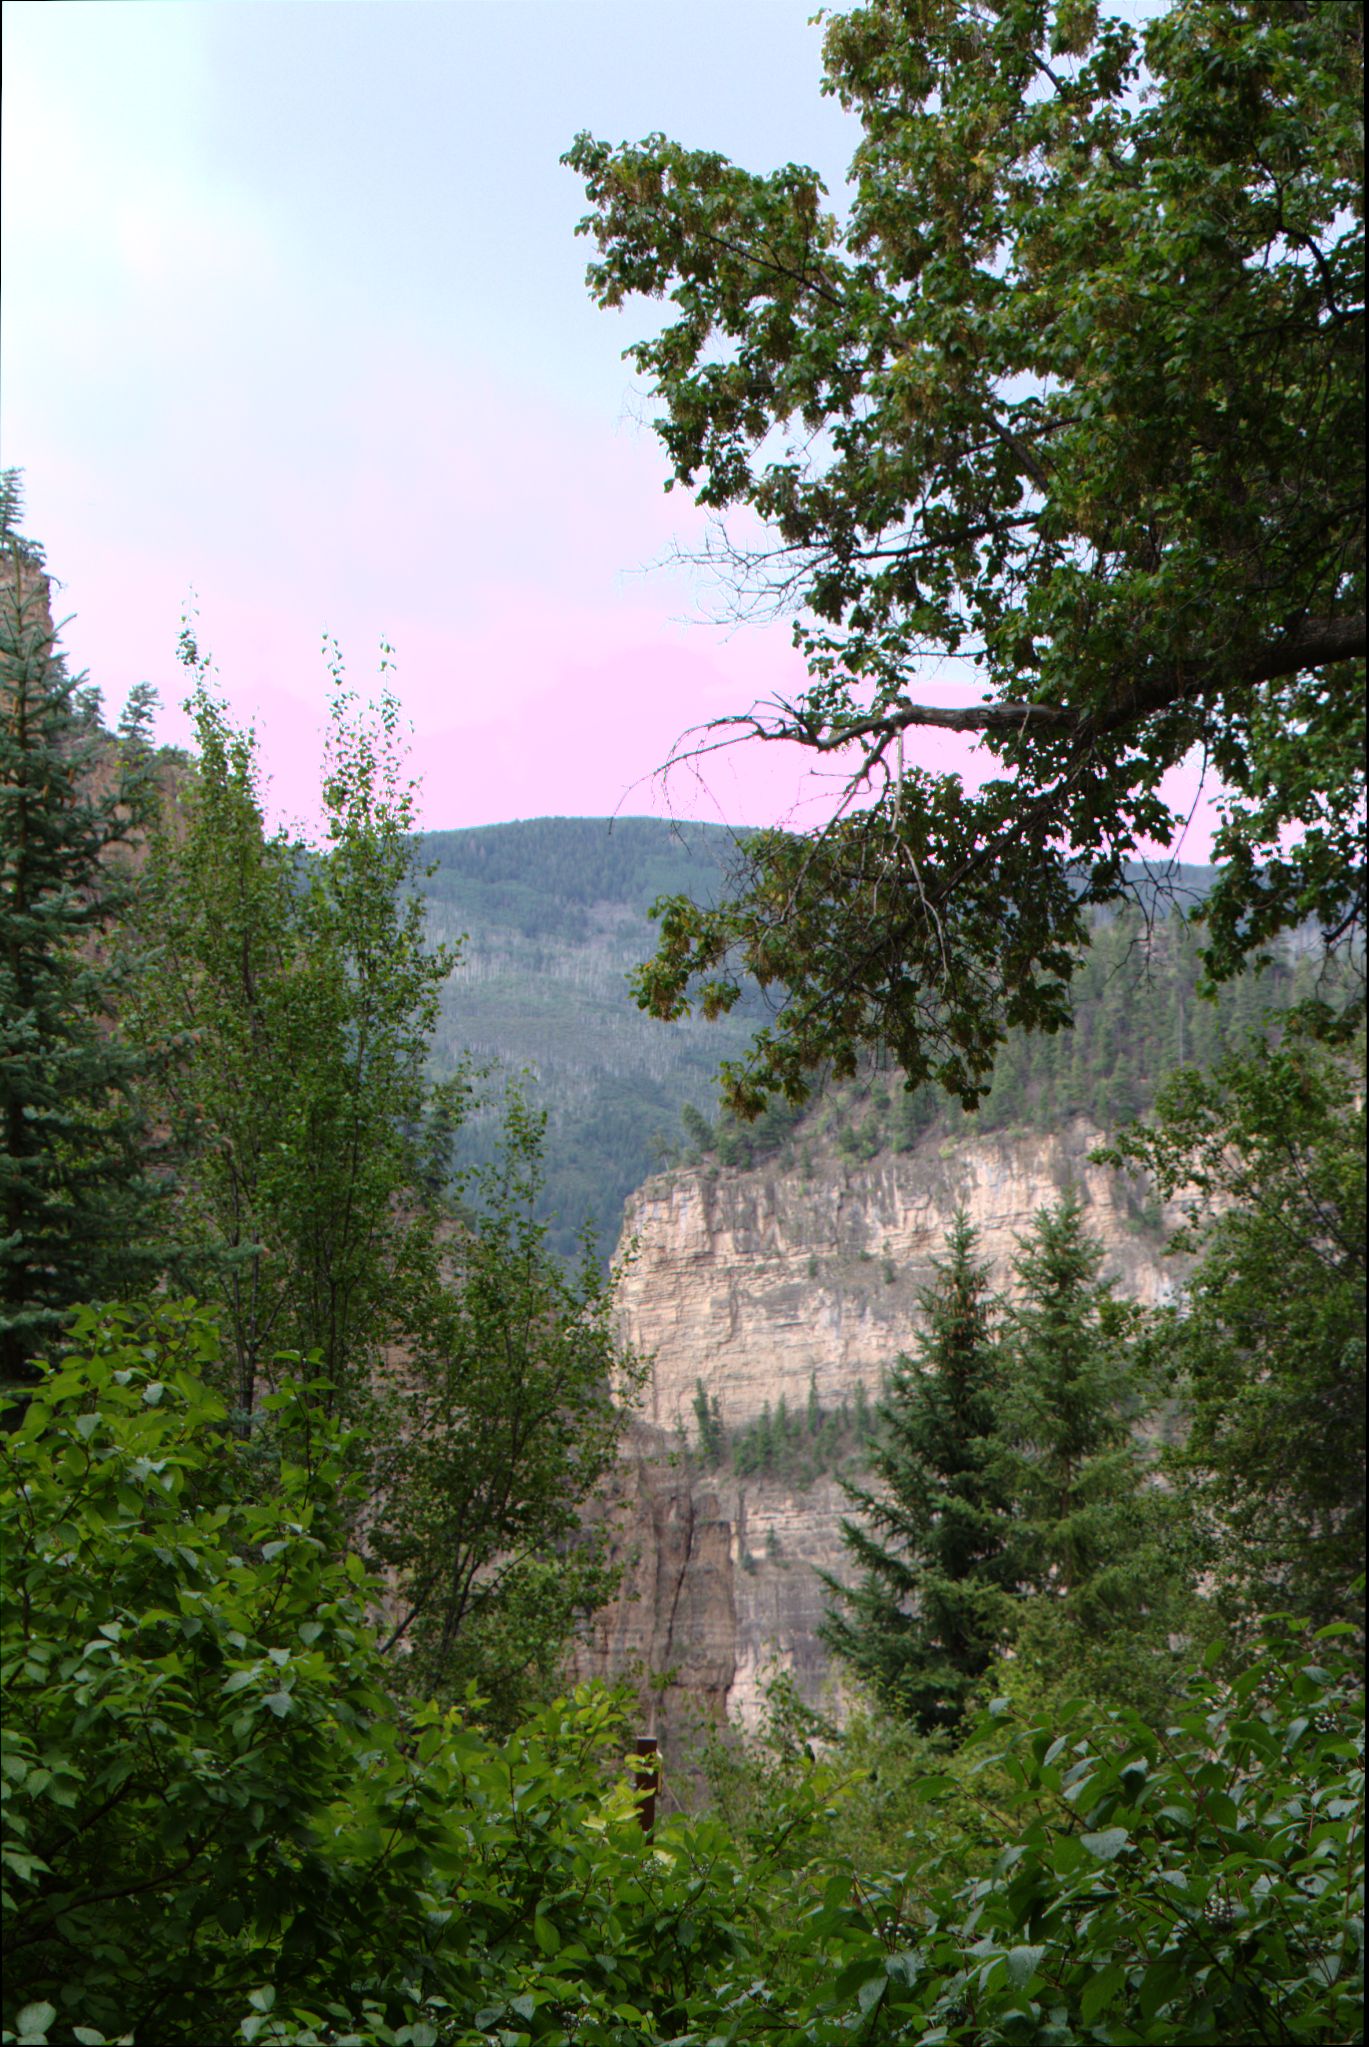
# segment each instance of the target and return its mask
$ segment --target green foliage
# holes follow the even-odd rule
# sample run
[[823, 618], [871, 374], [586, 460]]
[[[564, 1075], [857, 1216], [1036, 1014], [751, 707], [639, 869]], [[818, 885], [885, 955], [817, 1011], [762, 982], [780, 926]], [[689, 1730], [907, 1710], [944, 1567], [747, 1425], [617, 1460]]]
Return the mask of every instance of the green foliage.
[[836, 1601], [823, 1628], [823, 1639], [885, 1705], [924, 1732], [956, 1726], [1009, 1630], [1010, 1596], [1021, 1568], [1008, 1527], [1009, 1498], [997, 1461], [1001, 1395], [987, 1273], [974, 1257], [976, 1233], [959, 1210], [933, 1284], [918, 1294], [926, 1325], [912, 1358], [899, 1358], [882, 1400], [870, 1460], [872, 1482], [845, 1487], [861, 1518], [842, 1524], [843, 1543], [861, 1576], [852, 1588], [825, 1580]]
[[1187, 1591], [1195, 1572], [1191, 1544], [1177, 1503], [1151, 1481], [1134, 1432], [1146, 1409], [1136, 1311], [1113, 1298], [1112, 1284], [1098, 1279], [1103, 1247], [1087, 1235], [1078, 1198], [1069, 1196], [1036, 1217], [1015, 1266], [1020, 1295], [1008, 1308], [1003, 1335], [1002, 1393], [997, 1421], [1000, 1481], [1013, 1509], [1015, 1566], [1020, 1597], [1015, 1632], [1019, 1653], [1047, 1672], [1106, 1699], [1150, 1704], [1157, 1689], [1161, 1701], [1174, 1673], [1167, 1642], [1188, 1615]]
[[616, 1341], [612, 1323], [614, 1293], [587, 1238], [577, 1267], [567, 1267], [546, 1248], [547, 1226], [535, 1219], [541, 1172], [542, 1121], [514, 1095], [507, 1106], [503, 1146], [495, 1162], [470, 1191], [481, 1198], [444, 1248], [444, 1281], [411, 1339], [411, 1361], [380, 1400], [392, 1413], [390, 1455], [377, 1461], [381, 1491], [362, 1538], [371, 1557], [399, 1573], [400, 1609], [384, 1641], [395, 1654], [396, 1679], [412, 1697], [458, 1697], [473, 1683], [486, 1699], [486, 1720], [505, 1728], [554, 1689], [571, 1624], [609, 1597], [617, 1578], [606, 1562], [606, 1530], [594, 1535], [581, 1528], [580, 1510], [614, 1463], [628, 1408], [646, 1369]]
[[218, 1304], [231, 1338], [231, 1399], [241, 1412], [251, 1408], [265, 1363], [277, 1349], [317, 1352], [338, 1399], [358, 1398], [384, 1344], [393, 1340], [432, 1269], [430, 1218], [413, 1207], [414, 1193], [433, 1175], [421, 1147], [430, 1094], [423, 1066], [450, 955], [425, 951], [420, 907], [405, 892], [413, 874], [413, 789], [402, 781], [397, 704], [384, 695], [376, 719], [358, 716], [339, 684], [323, 778], [324, 847], [311, 855], [282, 832], [264, 833], [254, 736], [233, 729], [186, 628], [182, 652], [197, 681], [190, 703], [199, 745], [195, 768], [155, 847], [144, 915], [161, 940], [158, 963], [142, 994], [145, 1028], [181, 1034], [186, 1055], [168, 1071], [166, 1108], [181, 1147], [183, 1228], [200, 1253], [201, 1289]]
[[465, 1206], [453, 1213], [454, 1150], [470, 1103], [465, 1071], [433, 1086], [426, 1067], [451, 951], [427, 949], [417, 875], [413, 785], [404, 781], [396, 702], [383, 693], [376, 713], [360, 713], [338, 683], [322, 783], [323, 846], [312, 849], [264, 831], [254, 739], [232, 728], [186, 631], [200, 753], [179, 808], [157, 843], [146, 914], [163, 936], [161, 969], [144, 994], [144, 1026], [181, 1029], [189, 1047], [165, 1083], [182, 1154], [181, 1207], [207, 1296], [229, 1339], [215, 1364], [238, 1426], [246, 1429], [282, 1347], [318, 1359], [319, 1404], [356, 1425], [351, 1453], [366, 1482], [351, 1537], [369, 1563], [385, 1566], [395, 1610], [387, 1636], [395, 1685], [449, 1698], [478, 1679], [491, 1717], [504, 1725], [551, 1690], [571, 1618], [604, 1599], [614, 1582], [594, 1541], [579, 1536], [578, 1509], [608, 1468], [639, 1373], [610, 1335], [612, 1285], [586, 1244], [578, 1267], [564, 1268], [538, 1219], [544, 1122], [513, 1093], [502, 1107], [495, 1155], [484, 1173], [456, 1175]]
[[1063, 1700], [1044, 1721], [996, 1700], [955, 1747], [858, 1712], [842, 1735], [816, 1724], [782, 1683], [772, 1688], [770, 1718], [759, 1739], [711, 1745], [706, 1761], [715, 1798], [747, 1853], [762, 1851], [800, 1790], [820, 1780], [837, 1794], [824, 1826], [825, 1853], [807, 1873], [812, 1901], [797, 1923], [811, 1953], [802, 2026], [781, 2040], [1008, 2043], [1309, 2041], [1347, 2043], [1361, 2027], [1364, 1779], [1362, 1699], [1338, 1653], [1340, 1628], [1300, 1637], [1295, 1627], [1259, 1646], [1234, 1683], [1199, 1670], [1160, 1721]]
[[1363, 1616], [1362, 1597], [1352, 1590], [1363, 1560], [1365, 1427], [1365, 1218], [1363, 1046], [1335, 1050], [1293, 1030], [1277, 1045], [1225, 1063], [1209, 1076], [1181, 1068], [1164, 1088], [1151, 1126], [1122, 1134], [1111, 1156], [1150, 1172], [1165, 1195], [1180, 1198], [1187, 1215], [1173, 1248], [1200, 1254], [1181, 1308], [1164, 1318], [1154, 1340], [1182, 1395], [1189, 1428], [1172, 1462], [1198, 1512], [1210, 1521], [1221, 1600], [1228, 1617], [1248, 1627], [1277, 1603], [1323, 1621]]
[[718, 1397], [707, 1398], [701, 1383], [694, 1405], [698, 1452], [707, 1467], [732, 1472], [739, 1477], [756, 1476], [779, 1480], [801, 1491], [809, 1489], [821, 1475], [860, 1467], [865, 1463], [875, 1424], [863, 1383], [858, 1383], [853, 1400], [825, 1410], [818, 1399], [815, 1380], [810, 1380], [809, 1394], [802, 1413], [791, 1411], [783, 1395], [774, 1410], [767, 1400], [760, 1414], [749, 1422], [728, 1429]]
[[1115, 1712], [1092, 1724], [1077, 1708], [994, 1749], [991, 1722], [978, 1731], [989, 1758], [1011, 1779], [1019, 1828], [990, 1871], [959, 1892], [960, 1924], [933, 1901], [929, 1949], [957, 1970], [940, 1985], [939, 2011], [962, 2028], [948, 2037], [1058, 2041], [1116, 2038], [1144, 2041], [1347, 2040], [1356, 2037], [1362, 2012], [1363, 1732], [1359, 1702], [1346, 1677], [1323, 1667], [1336, 1656], [1330, 1642], [1277, 1641], [1233, 1685], [1195, 1678], [1172, 1721], [1155, 1730], [1133, 1713]]
[[722, 1425], [720, 1403], [716, 1394], [710, 1400], [701, 1378], [696, 1380], [696, 1391], [693, 1403], [699, 1453], [705, 1464], [716, 1467], [722, 1460], [726, 1449], [726, 1440]]
[[[1354, 962], [1342, 952], [1329, 968], [1303, 946], [1281, 947], [1267, 965], [1215, 987], [1204, 986], [1198, 936], [1185, 919], [1160, 902], [1089, 916], [1089, 944], [1075, 973], [1071, 1029], [1051, 1035], [1010, 1030], [997, 1056], [988, 1093], [968, 1117], [957, 1100], [928, 1084], [910, 1091], [896, 1074], [878, 1067], [847, 1084], [828, 1082], [806, 1112], [775, 1100], [750, 1124], [724, 1111], [714, 1128], [691, 1107], [684, 1112], [688, 1163], [712, 1154], [722, 1162], [754, 1165], [771, 1156], [792, 1161], [795, 1133], [828, 1138], [843, 1158], [860, 1163], [887, 1152], [904, 1153], [925, 1141], [1024, 1128], [1052, 1131], [1078, 1115], [1111, 1132], [1151, 1110], [1175, 1062], [1207, 1070], [1244, 1050], [1254, 1035], [1267, 1035], [1288, 1011], [1322, 997], [1338, 1003], [1352, 998], [1357, 976]], [[1179, 891], [1196, 904], [1212, 884], [1210, 870], [1185, 870]]]
[[957, 1727], [1008, 1645], [1034, 1700], [1058, 1698], [1060, 1687], [1160, 1711], [1177, 1675], [1171, 1643], [1188, 1638], [1205, 1609], [1192, 1593], [1202, 1554], [1181, 1502], [1155, 1484], [1135, 1434], [1153, 1402], [1144, 1379], [1139, 1316], [1097, 1279], [1103, 1248], [1088, 1237], [1076, 1197], [1037, 1215], [1016, 1264], [1017, 1296], [1007, 1304], [991, 1303], [967, 1218], [958, 1214], [934, 1285], [919, 1295], [925, 1326], [913, 1357], [899, 1359], [881, 1402], [866, 1477], [845, 1487], [860, 1519], [843, 1523], [843, 1542], [860, 1575], [851, 1586], [826, 1579], [834, 1601], [822, 1631], [829, 1645], [886, 1709], [925, 1734]]
[[14, 1384], [57, 1332], [74, 1302], [138, 1290], [153, 1283], [169, 1251], [141, 1086], [158, 1060], [159, 1046], [136, 1047], [113, 1020], [135, 963], [119, 919], [128, 912], [134, 887], [129, 850], [149, 818], [154, 764], [142, 720], [132, 722], [117, 750], [104, 743], [57, 647], [39, 555], [9, 529], [19, 505], [13, 472], [5, 482], [3, 587], [0, 591], [0, 1379]]
[[[564, 159], [585, 180], [595, 301], [668, 300], [668, 318], [628, 352], [654, 394], [671, 483], [768, 530], [732, 567], [737, 587], [792, 613], [809, 683], [797, 699], [719, 722], [740, 738], [760, 732], [838, 756], [860, 798], [808, 839], [773, 830], [750, 836], [726, 901], [663, 900], [658, 953], [637, 978], [639, 1001], [657, 1015], [726, 1013], [752, 975], [779, 1005], [726, 1083], [738, 1114], [803, 1095], [814, 1072], [852, 1073], [862, 1044], [883, 1043], [910, 1079], [977, 1101], [1008, 1028], [1055, 1031], [1067, 1018], [1088, 905], [1118, 899], [1141, 840], [1171, 846], [1181, 829], [1159, 786], [1197, 748], [1228, 794], [1216, 851], [1223, 870], [1205, 913], [1207, 969], [1220, 980], [1309, 917], [1329, 940], [1363, 917], [1364, 595], [1361, 15], [1338, 0], [1189, 0], [1138, 26], [1081, 3], [871, 0], [830, 19], [824, 85], [862, 125], [843, 214], [826, 211], [817, 175], [795, 163], [763, 176], [657, 135], [616, 148], [582, 133]], [[1000, 771], [976, 790], [905, 761], [905, 736], [927, 727], [980, 732]], [[951, 709], [918, 701], [920, 678], [951, 656], [977, 663], [984, 700]]]
[[[309, 1837], [331, 1798], [346, 1793], [363, 1731], [380, 1708], [377, 1659], [364, 1624], [362, 1574], [339, 1563], [341, 1445], [295, 1386], [266, 1401], [252, 1446], [224, 1430], [224, 1405], [207, 1389], [220, 1339], [206, 1314], [165, 1306], [150, 1314], [79, 1312], [61, 1366], [47, 1369], [16, 1431], [0, 1439], [8, 1593], [4, 1614], [5, 1942], [9, 1961], [6, 2010], [44, 1996], [73, 2024], [161, 2039], [226, 2038], [259, 1974], [260, 1948], [278, 1948], [287, 1978], [307, 1976], [314, 1932], [299, 1915], [306, 1904], [327, 1919], [330, 1909], [326, 1845]], [[270, 1459], [274, 1484], [260, 1488], [261, 1459]]]
[[[151, 1315], [86, 1315], [1, 1451], [5, 1547], [15, 1592], [4, 1607], [5, 2039], [268, 2043], [275, 2047], [613, 2047], [765, 2037], [787, 2047], [879, 2041], [1346, 2040], [1356, 2036], [1363, 1855], [1362, 1730], [1326, 1636], [1268, 1654], [1233, 1685], [1205, 1678], [1160, 1733], [1132, 1714], [1069, 1713], [1014, 1733], [992, 1715], [976, 1733], [996, 1846], [940, 1817], [946, 1773], [909, 1785], [911, 1825], [892, 1870], [863, 1868], [832, 1843], [847, 1767], [809, 1754], [816, 1731], [790, 1713], [763, 1799], [743, 1826], [675, 1815], [646, 1837], [626, 1775], [618, 1704], [585, 1691], [497, 1742], [432, 1706], [397, 1717], [363, 1613], [364, 1575], [331, 1554], [345, 1516], [345, 1444], [304, 1387], [287, 1386], [261, 1409], [246, 1443], [203, 1384], [219, 1334], [204, 1315], [164, 1305]], [[262, 1463], [274, 1472], [273, 1497], [259, 1498]]]

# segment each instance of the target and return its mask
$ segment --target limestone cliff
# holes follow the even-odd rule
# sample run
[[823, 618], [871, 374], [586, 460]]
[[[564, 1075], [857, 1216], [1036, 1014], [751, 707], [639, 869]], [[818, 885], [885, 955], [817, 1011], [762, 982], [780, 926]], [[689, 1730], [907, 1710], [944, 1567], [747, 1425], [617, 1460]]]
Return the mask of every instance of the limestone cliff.
[[1018, 1240], [1036, 1211], [1071, 1186], [1080, 1194], [1121, 1294], [1152, 1303], [1172, 1291], [1173, 1278], [1143, 1186], [1088, 1159], [1101, 1133], [1079, 1121], [1055, 1133], [996, 1133], [852, 1164], [835, 1152], [743, 1170], [707, 1166], [678, 1170], [649, 1180], [628, 1207], [622, 1248], [634, 1247], [621, 1290], [622, 1334], [653, 1359], [653, 1370], [617, 1489], [615, 1546], [627, 1569], [621, 1595], [593, 1623], [575, 1654], [577, 1675], [672, 1675], [663, 1690], [642, 1695], [657, 1728], [676, 1746], [691, 1716], [758, 1724], [768, 1674], [786, 1668], [809, 1704], [830, 1703], [831, 1672], [817, 1633], [826, 1596], [818, 1572], [843, 1575], [841, 1487], [828, 1475], [801, 1492], [777, 1480], [704, 1472], [689, 1454], [698, 1384], [717, 1400], [724, 1425], [735, 1429], [784, 1399], [798, 1412], [815, 1384], [822, 1407], [837, 1409], [862, 1382], [872, 1398], [896, 1355], [909, 1347], [918, 1327], [917, 1296], [959, 1204], [968, 1211], [997, 1284], [1007, 1286]]
[[648, 1180], [627, 1208], [623, 1245], [637, 1244], [621, 1288], [623, 1331], [632, 1346], [655, 1360], [643, 1416], [661, 1428], [689, 1427], [698, 1382], [720, 1403], [724, 1425], [736, 1428], [783, 1398], [801, 1408], [813, 1379], [823, 1406], [837, 1407], [862, 1380], [871, 1395], [917, 1325], [916, 1292], [926, 1282], [956, 1207], [962, 1204], [980, 1233], [980, 1249], [998, 1284], [1006, 1284], [1018, 1241], [1035, 1212], [1073, 1186], [1087, 1205], [1090, 1230], [1106, 1245], [1106, 1270], [1126, 1296], [1150, 1302], [1164, 1296], [1172, 1280], [1158, 1255], [1158, 1236], [1145, 1227], [1141, 1189], [1135, 1181], [1089, 1161], [1101, 1133], [1080, 1120], [1055, 1133], [1001, 1132], [850, 1164], [831, 1152], [806, 1166], [680, 1170]]

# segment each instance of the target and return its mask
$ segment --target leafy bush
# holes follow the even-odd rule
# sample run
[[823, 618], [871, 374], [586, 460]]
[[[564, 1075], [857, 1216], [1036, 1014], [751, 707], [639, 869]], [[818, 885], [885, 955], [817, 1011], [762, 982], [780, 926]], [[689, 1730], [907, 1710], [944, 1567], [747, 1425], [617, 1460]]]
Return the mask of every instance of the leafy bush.
[[[823, 1864], [810, 1872], [811, 1901], [794, 1915], [798, 1942], [812, 1957], [785, 2040], [990, 2043], [1347, 2042], [1361, 2037], [1364, 1785], [1362, 1700], [1334, 1645], [1343, 1624], [1276, 1643], [1233, 1685], [1199, 1672], [1172, 1723], [1158, 1732], [1126, 1708], [1104, 1713], [1077, 1700], [1044, 1725], [1020, 1721], [997, 1699], [960, 1747], [860, 1715], [829, 1750], [828, 1778], [848, 1779]], [[712, 1784], [742, 1838], [763, 1845], [785, 1800], [814, 1770], [806, 1737], [822, 1734], [781, 1684], [766, 1741], [712, 1749]], [[891, 1816], [902, 1809], [903, 1842], [891, 1841]]]
[[[677, 1814], [647, 1836], [625, 1765], [620, 1700], [585, 1689], [495, 1743], [464, 1713], [423, 1706], [405, 1718], [387, 1699], [363, 1603], [373, 1588], [340, 1554], [345, 1443], [296, 1387], [277, 1394], [249, 1442], [234, 1436], [198, 1377], [218, 1338], [202, 1313], [162, 1306], [150, 1317], [83, 1314], [69, 1359], [47, 1373], [3, 1449], [3, 1530], [11, 1587], [4, 1628], [6, 2041], [244, 2042], [244, 2047], [688, 2047], [763, 2039], [787, 2047], [883, 2042], [1345, 2041], [1357, 2037], [1363, 1842], [1362, 1736], [1350, 1693], [1331, 1668], [1337, 1629], [1274, 1649], [1234, 1687], [1206, 1674], [1169, 1729], [1081, 1707], [1015, 1733], [993, 1712], [946, 1772], [914, 1783], [902, 1871], [870, 1871], [832, 1840], [844, 1759], [815, 1760], [796, 1739], [742, 1828]], [[970, 1839], [945, 1801], [963, 1801], [982, 1757], [977, 1835]]]
[[1092, 1727], [1059, 1723], [1018, 1733], [1003, 1747], [986, 1741], [985, 1755], [1013, 1781], [1019, 1826], [991, 1870], [947, 1901], [931, 1899], [921, 1960], [939, 1985], [923, 2014], [950, 2027], [918, 2038], [1055, 2041], [1348, 2041], [1359, 2037], [1362, 2007], [1364, 1775], [1362, 1711], [1348, 1677], [1327, 1668], [1341, 1623], [1312, 1638], [1277, 1643], [1233, 1685], [1195, 1677], [1185, 1709], [1161, 1732], [1121, 1709]]

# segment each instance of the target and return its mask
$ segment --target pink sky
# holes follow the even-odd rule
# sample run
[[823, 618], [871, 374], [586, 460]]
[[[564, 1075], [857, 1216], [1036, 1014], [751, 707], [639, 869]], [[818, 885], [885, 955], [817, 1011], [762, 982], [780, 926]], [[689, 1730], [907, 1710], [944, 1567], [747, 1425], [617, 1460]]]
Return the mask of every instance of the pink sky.
[[[381, 637], [392, 643], [428, 825], [447, 828], [537, 815], [666, 812], [736, 823], [813, 822], [832, 803], [831, 784], [781, 748], [736, 748], [662, 787], [651, 778], [686, 729], [802, 683], [787, 624], [729, 631], [704, 621], [717, 594], [664, 558], [700, 545], [704, 524], [684, 493], [663, 493], [664, 462], [621, 348], [643, 330], [651, 309], [601, 315], [584, 293], [579, 186], [556, 160], [581, 126], [616, 139], [658, 127], [756, 166], [811, 161], [838, 190], [855, 130], [818, 88], [819, 34], [790, 0], [697, 0], [687, 8], [462, 0], [426, 5], [256, 5], [14, 0], [5, 10], [3, 461], [25, 469], [28, 532], [46, 545], [74, 666], [89, 668], [112, 716], [137, 680], [162, 690], [166, 739], [184, 738], [175, 650], [182, 606], [196, 592], [199, 639], [237, 716], [257, 722], [279, 816], [312, 814], [328, 680], [319, 642], [334, 635], [361, 695], [375, 683]], [[973, 768], [970, 744], [927, 734], [920, 761]], [[1206, 818], [1190, 833], [1183, 857], [1206, 857]], [[971, 674], [941, 702], [975, 694]]]

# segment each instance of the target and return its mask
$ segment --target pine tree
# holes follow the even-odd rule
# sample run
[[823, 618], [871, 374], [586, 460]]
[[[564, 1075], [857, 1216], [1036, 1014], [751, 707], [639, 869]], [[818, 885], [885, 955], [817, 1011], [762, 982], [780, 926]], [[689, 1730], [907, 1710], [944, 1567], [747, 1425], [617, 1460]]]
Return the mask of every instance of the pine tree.
[[0, 492], [5, 523], [0, 600], [0, 1380], [24, 1382], [30, 1360], [53, 1341], [73, 1304], [137, 1292], [154, 1278], [164, 1253], [156, 1226], [159, 1198], [136, 1091], [154, 1056], [130, 1048], [114, 1020], [126, 966], [117, 925], [133, 886], [131, 871], [117, 856], [146, 822], [152, 794], [152, 758], [143, 720], [118, 750], [113, 787], [97, 758], [103, 744], [80, 679], [70, 678], [57, 648], [41, 551], [14, 532], [19, 512], [18, 475], [9, 471]]
[[1004, 1642], [1014, 1571], [994, 1456], [999, 1372], [986, 1270], [975, 1260], [976, 1234], [963, 1211], [956, 1214], [933, 1285], [919, 1295], [928, 1325], [912, 1358], [900, 1358], [878, 1408], [873, 1488], [844, 1487], [863, 1522], [843, 1522], [843, 1541], [863, 1575], [852, 1589], [826, 1580], [837, 1601], [823, 1627], [824, 1640], [892, 1709], [924, 1731], [955, 1727], [965, 1711], [971, 1691]]
[[1136, 1364], [1137, 1311], [1113, 1298], [1112, 1283], [1098, 1278], [1104, 1250], [1086, 1231], [1080, 1201], [1073, 1193], [1037, 1216], [1015, 1265], [1020, 1292], [1004, 1327], [1001, 1477], [1017, 1522], [1020, 1601], [1015, 1633], [1020, 1651], [1050, 1683], [1087, 1684], [1111, 1698], [1148, 1702], [1168, 1681], [1167, 1635], [1186, 1618], [1185, 1530], [1173, 1500], [1148, 1483], [1144, 1457], [1133, 1431], [1141, 1410]]

